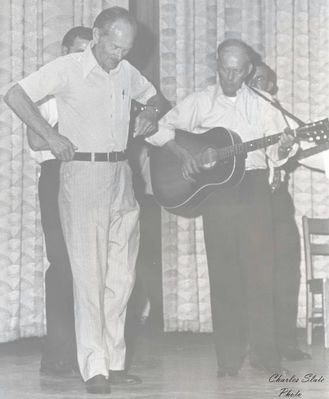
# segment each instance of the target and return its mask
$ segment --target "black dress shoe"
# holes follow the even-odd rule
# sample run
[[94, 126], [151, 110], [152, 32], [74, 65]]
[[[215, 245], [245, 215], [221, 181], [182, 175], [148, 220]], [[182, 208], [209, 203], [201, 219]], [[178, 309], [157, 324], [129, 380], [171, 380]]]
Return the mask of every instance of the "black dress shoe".
[[123, 370], [109, 370], [109, 380], [111, 384], [116, 385], [132, 385], [141, 384], [143, 380], [139, 377], [135, 375], [129, 374], [125, 371]]
[[301, 350], [297, 347], [287, 347], [289, 348], [282, 349], [280, 352], [281, 354], [286, 360], [291, 361], [298, 361], [307, 360], [311, 359], [311, 355]]
[[109, 394], [111, 391], [110, 384], [109, 380], [104, 377], [106, 376], [100, 375], [96, 375], [90, 379], [85, 382], [86, 390], [88, 393], [93, 394]]

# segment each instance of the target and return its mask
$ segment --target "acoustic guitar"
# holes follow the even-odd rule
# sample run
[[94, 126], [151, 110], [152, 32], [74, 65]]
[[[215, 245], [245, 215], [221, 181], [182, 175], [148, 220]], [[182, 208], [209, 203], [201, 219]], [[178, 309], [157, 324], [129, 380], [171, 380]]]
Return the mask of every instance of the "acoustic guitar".
[[[228, 129], [221, 127], [215, 127], [202, 134], [194, 134], [181, 130], [176, 130], [175, 141], [186, 149], [199, 160], [201, 166], [201, 172], [194, 176], [195, 183], [183, 178], [181, 160], [165, 147], [151, 147], [150, 152], [150, 165], [152, 185], [154, 195], [159, 204], [165, 208], [171, 213], [187, 217], [194, 216], [200, 214], [199, 208], [201, 203], [206, 200], [214, 190], [223, 189], [237, 185], [242, 181], [245, 171], [245, 160], [248, 153], [277, 143], [282, 133], [272, 135], [246, 142], [243, 142], [238, 134]], [[289, 132], [297, 139], [320, 144], [327, 142], [329, 137], [328, 132], [329, 122], [327, 118], [316, 122], [307, 124]]]

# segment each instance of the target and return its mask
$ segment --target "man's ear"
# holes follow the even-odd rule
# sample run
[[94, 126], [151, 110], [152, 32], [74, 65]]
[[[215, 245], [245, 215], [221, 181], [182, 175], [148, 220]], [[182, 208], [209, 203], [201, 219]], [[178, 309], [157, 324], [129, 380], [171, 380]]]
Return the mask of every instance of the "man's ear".
[[66, 46], [62, 45], [61, 47], [61, 51], [62, 55], [67, 55], [69, 52], [68, 48]]
[[248, 70], [248, 75], [246, 76], [251, 76], [252, 72], [254, 72], [255, 69], [253, 64], [250, 64]]
[[244, 82], [247, 84], [249, 84], [253, 76], [255, 71], [255, 66], [254, 68], [253, 64], [250, 64], [246, 73], [245, 76]]
[[267, 88], [267, 92], [272, 93], [274, 90], [274, 83], [272, 81], [268, 81]]
[[96, 27], [94, 28], [93, 29], [93, 43], [96, 44], [99, 42], [100, 34], [100, 29]]
[[255, 73], [256, 69], [254, 65], [252, 63], [249, 68], [249, 70], [246, 76], [245, 81], [248, 85], [251, 81], [251, 80]]

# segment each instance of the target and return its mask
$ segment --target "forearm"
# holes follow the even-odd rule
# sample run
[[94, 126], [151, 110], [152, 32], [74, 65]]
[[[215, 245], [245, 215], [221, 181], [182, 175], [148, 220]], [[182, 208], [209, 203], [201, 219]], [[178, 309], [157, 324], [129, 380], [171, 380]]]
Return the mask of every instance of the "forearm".
[[54, 133], [53, 129], [49, 123], [43, 118], [38, 108], [31, 99], [22, 88], [19, 84], [16, 84], [8, 91], [4, 97], [4, 100], [6, 103], [15, 113], [32, 131], [42, 139], [44, 143], [48, 143]]
[[136, 118], [135, 123], [134, 137], [141, 136], [146, 136], [144, 137], [150, 136], [155, 133], [158, 129], [158, 121], [161, 117], [167, 110], [164, 101], [162, 101], [159, 94], [153, 96], [148, 100], [146, 104], [141, 107], [141, 111]]
[[33, 151], [37, 151], [50, 150], [49, 144], [42, 138], [31, 129], [28, 126], [27, 129], [27, 137], [28, 143], [30, 147]]
[[170, 140], [162, 147], [168, 150], [177, 156], [177, 158], [178, 158], [183, 161], [185, 160], [187, 154], [187, 150], [180, 145], [174, 140]]
[[152, 97], [148, 100], [146, 105], [153, 109], [156, 114], [156, 118], [159, 119], [170, 110], [170, 105], [168, 101], [159, 93], [156, 94], [156, 95]]

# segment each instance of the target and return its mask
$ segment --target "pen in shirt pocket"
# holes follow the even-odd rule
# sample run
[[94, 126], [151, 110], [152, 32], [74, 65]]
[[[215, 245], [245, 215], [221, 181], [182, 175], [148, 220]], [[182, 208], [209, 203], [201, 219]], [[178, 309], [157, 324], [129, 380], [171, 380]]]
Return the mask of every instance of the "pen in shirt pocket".
[[120, 111], [121, 115], [121, 119], [122, 119], [125, 113], [126, 109], [125, 110], [126, 104], [126, 93], [125, 89], [122, 89], [122, 99], [120, 109], [121, 107]]

